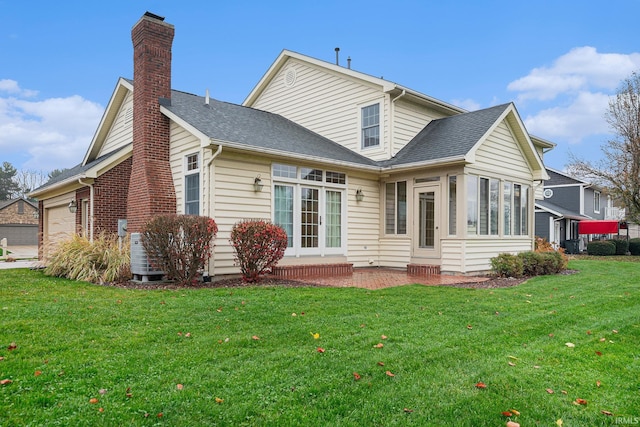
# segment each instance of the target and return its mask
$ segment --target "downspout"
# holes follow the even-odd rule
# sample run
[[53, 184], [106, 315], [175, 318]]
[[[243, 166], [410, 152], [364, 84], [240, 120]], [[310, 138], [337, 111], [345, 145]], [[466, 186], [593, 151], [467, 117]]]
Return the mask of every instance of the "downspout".
[[90, 191], [89, 212], [89, 222], [88, 226], [89, 230], [89, 238], [90, 242], [93, 242], [94, 234], [94, 186], [91, 182], [91, 184], [83, 182], [81, 177], [77, 180], [79, 184], [89, 187]]
[[[212, 208], [211, 203], [211, 173], [210, 169], [213, 162], [222, 152], [222, 145], [218, 145], [217, 150], [213, 154], [210, 160], [206, 163], [207, 179], [207, 183], [206, 194], [208, 195], [207, 202], [207, 216], [211, 217], [211, 212]], [[213, 153], [213, 148], [212, 151]]]
[[401, 94], [394, 98], [391, 102], [391, 107], [392, 105], [391, 111], [390, 135], [389, 148], [389, 158], [392, 158], [394, 155], [393, 150], [394, 144], [395, 126], [394, 128], [395, 122], [395, 105], [396, 101], [406, 95], [406, 89], [403, 89]]

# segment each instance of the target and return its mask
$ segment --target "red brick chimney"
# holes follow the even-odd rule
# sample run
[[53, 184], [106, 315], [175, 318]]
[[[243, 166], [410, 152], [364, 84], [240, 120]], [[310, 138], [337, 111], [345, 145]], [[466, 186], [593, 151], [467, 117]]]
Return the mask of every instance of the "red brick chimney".
[[176, 199], [169, 159], [170, 131], [170, 120], [160, 112], [159, 98], [171, 98], [171, 51], [174, 34], [174, 26], [164, 22], [164, 18], [146, 12], [132, 29], [132, 39], [134, 51], [133, 135], [133, 151], [132, 170], [129, 185], [127, 212], [128, 232], [139, 232], [150, 218], [159, 214], [176, 213]]

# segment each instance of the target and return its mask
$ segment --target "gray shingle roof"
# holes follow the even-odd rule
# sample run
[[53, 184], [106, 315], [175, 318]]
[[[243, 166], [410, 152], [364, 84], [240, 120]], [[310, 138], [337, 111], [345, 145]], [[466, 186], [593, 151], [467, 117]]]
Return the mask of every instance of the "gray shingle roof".
[[348, 149], [279, 115], [256, 109], [211, 99], [207, 107], [204, 97], [173, 90], [171, 101], [164, 99], [160, 101], [163, 106], [210, 138], [231, 143], [252, 150], [274, 151], [343, 162], [366, 166], [378, 166], [378, 163]]
[[578, 212], [573, 211], [544, 200], [536, 200], [535, 204], [543, 208], [556, 212], [560, 214], [564, 217], [572, 219], [582, 220], [593, 219], [588, 216], [582, 215]]
[[485, 134], [510, 104], [508, 103], [481, 110], [461, 114], [432, 121], [424, 128], [404, 147], [391, 159], [382, 163], [386, 166], [390, 166], [421, 162], [425, 162], [454, 157], [461, 157], [467, 154]]

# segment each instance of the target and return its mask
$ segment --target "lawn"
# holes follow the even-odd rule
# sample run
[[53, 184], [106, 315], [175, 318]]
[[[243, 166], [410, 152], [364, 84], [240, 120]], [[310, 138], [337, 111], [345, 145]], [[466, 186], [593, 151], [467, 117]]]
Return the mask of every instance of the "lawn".
[[0, 426], [35, 426], [258, 425], [361, 426], [365, 425], [504, 426], [510, 420], [525, 426], [595, 426], [640, 423], [640, 263], [585, 260], [571, 261], [570, 268], [580, 270], [579, 274], [536, 278], [516, 287], [501, 289], [464, 289], [415, 285], [374, 291], [360, 289], [260, 287], [147, 291], [105, 287], [47, 277], [40, 272], [25, 270], [0, 270]]

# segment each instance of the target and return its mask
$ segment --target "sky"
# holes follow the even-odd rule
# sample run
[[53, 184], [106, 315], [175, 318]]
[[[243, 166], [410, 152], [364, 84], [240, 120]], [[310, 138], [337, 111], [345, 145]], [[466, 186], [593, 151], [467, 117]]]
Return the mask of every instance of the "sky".
[[595, 162], [602, 158], [601, 146], [613, 137], [605, 118], [609, 101], [624, 80], [640, 69], [637, 18], [640, 14], [640, 0], [580, 0], [492, 1], [470, 0], [318, 1], [190, 0], [30, 1], [0, 0], [0, 163], [9, 162], [19, 170], [45, 172], [74, 166], [82, 161], [120, 76], [133, 79], [131, 29], [146, 11], [165, 17], [165, 21], [175, 26], [172, 71], [172, 88], [204, 96], [207, 88], [214, 99], [241, 104], [284, 48], [328, 62], [335, 62], [335, 48], [339, 46], [341, 66], [351, 57], [351, 68], [393, 82], [471, 111], [513, 101], [529, 133], [558, 144], [544, 158], [546, 166], [563, 171], [571, 155]]

